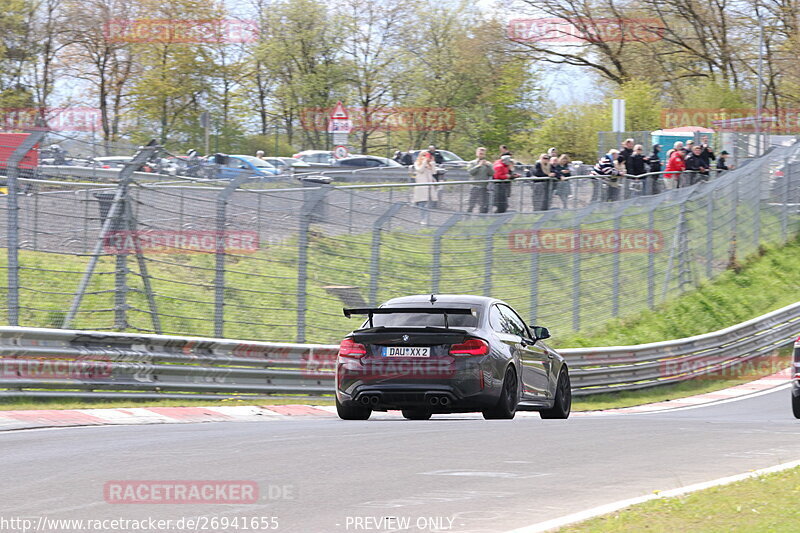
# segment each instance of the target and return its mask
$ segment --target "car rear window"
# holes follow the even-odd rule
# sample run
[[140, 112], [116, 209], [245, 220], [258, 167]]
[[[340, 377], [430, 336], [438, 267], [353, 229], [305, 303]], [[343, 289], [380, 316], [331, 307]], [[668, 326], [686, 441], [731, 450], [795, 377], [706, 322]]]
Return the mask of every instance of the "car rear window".
[[[444, 316], [439, 314], [406, 313], [400, 312], [386, 315], [374, 315], [373, 320], [374, 326], [395, 327], [445, 327]], [[477, 328], [479, 323], [477, 315], [448, 315], [448, 324], [450, 327], [473, 328]], [[362, 327], [369, 327], [369, 321], [367, 320]]]

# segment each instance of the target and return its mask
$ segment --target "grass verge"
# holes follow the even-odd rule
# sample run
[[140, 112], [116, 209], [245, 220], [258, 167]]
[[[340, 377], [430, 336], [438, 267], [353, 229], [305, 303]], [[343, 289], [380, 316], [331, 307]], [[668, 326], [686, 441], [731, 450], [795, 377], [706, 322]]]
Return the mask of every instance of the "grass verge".
[[800, 508], [796, 504], [800, 494], [800, 467], [697, 492], [679, 497], [655, 500], [631, 507], [569, 527], [559, 529], [560, 533], [638, 532], [645, 531], [653, 533], [693, 532], [697, 533], [740, 532], [754, 533], [763, 532], [797, 532], [800, 521]]

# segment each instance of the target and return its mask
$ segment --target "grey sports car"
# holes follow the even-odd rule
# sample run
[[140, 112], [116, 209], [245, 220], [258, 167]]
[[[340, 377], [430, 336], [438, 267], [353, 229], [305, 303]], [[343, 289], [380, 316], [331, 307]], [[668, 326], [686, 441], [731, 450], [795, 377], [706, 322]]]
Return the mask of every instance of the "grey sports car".
[[368, 317], [361, 327], [345, 336], [340, 345], [336, 368], [336, 404], [339, 417], [346, 420], [367, 420], [373, 411], [401, 410], [406, 419], [425, 420], [437, 413], [482, 412], [485, 419], [511, 419], [518, 410], [539, 411], [542, 418], [568, 418], [571, 407], [571, 391], [569, 373], [565, 359], [543, 342], [551, 336], [545, 327], [528, 327], [523, 319], [505, 302], [493, 298], [467, 295], [418, 295], [392, 299], [377, 308], [343, 309], [345, 316], [364, 315]]

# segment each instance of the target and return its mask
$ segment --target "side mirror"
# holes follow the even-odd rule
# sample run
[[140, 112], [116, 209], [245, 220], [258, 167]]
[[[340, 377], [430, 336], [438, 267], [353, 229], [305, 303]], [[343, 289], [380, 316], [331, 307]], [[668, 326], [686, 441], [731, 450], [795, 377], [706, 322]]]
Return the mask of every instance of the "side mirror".
[[551, 337], [549, 330], [547, 328], [540, 326], [532, 326], [532, 332], [535, 340], [543, 340]]

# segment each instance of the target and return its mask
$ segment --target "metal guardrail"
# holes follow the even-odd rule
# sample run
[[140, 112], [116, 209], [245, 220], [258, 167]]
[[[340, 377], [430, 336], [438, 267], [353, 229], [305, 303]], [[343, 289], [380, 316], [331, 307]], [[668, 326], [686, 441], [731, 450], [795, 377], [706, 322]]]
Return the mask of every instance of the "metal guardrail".
[[[337, 345], [288, 344], [220, 339], [17, 327], [1, 327], [0, 332], [0, 397], [50, 397], [196, 399], [255, 398], [276, 395], [318, 396], [332, 393]], [[723, 330], [697, 336], [643, 345], [559, 350], [570, 365], [574, 394], [581, 395], [646, 388], [690, 379], [731, 368], [790, 343], [800, 330], [800, 306], [799, 302]]]

